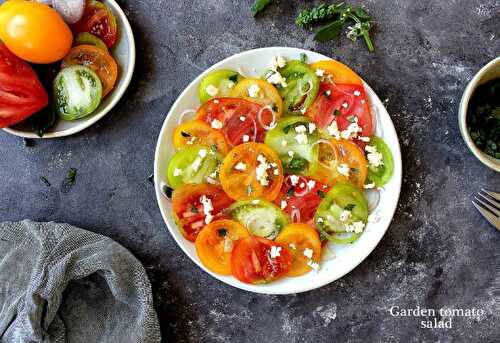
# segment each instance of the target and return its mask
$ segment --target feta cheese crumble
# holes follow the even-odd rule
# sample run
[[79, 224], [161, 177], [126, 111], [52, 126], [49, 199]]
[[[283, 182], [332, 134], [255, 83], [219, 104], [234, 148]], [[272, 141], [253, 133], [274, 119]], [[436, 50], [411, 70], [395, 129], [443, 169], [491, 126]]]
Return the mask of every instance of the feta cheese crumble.
[[315, 187], [316, 181], [312, 180], [310, 180], [307, 182], [307, 186], [309, 190], [311, 190]]
[[316, 125], [313, 123], [309, 123], [308, 126], [308, 130], [309, 134], [312, 134], [316, 129]]
[[298, 185], [297, 184], [299, 180], [299, 176], [295, 175], [290, 175], [290, 179], [292, 186]]
[[280, 253], [282, 248], [278, 246], [271, 246], [270, 255], [271, 258], [276, 258], [280, 256]]
[[341, 134], [338, 128], [338, 126], [336, 120], [333, 120], [329, 126], [327, 128], [328, 133], [335, 138], [335, 139], [340, 140], [340, 136]]
[[304, 125], [300, 125], [296, 127], [295, 126], [295, 131], [298, 133], [305, 133], [307, 130], [305, 126]]
[[218, 94], [219, 90], [218, 88], [213, 85], [208, 85], [205, 89], [206, 93], [212, 97], [216, 96]]
[[358, 222], [354, 222], [351, 224], [346, 225], [345, 228], [346, 232], [362, 233], [365, 227], [365, 223], [361, 221], [356, 221]]
[[239, 120], [240, 118], [240, 121], [244, 122], [246, 119], [246, 117], [244, 116], [240, 116]]
[[281, 86], [282, 87], [287, 87], [287, 83], [285, 78], [283, 78], [281, 74], [279, 72], [275, 71], [271, 73], [273, 74], [268, 75], [267, 78], [266, 78], [269, 83], [273, 84], [277, 84]]
[[303, 133], [300, 133], [295, 136], [295, 140], [296, 140], [298, 144], [308, 144], [308, 139], [307, 134]]
[[343, 108], [347, 109], [348, 107], [348, 103], [346, 102], [345, 101], [342, 105]]
[[250, 137], [247, 135], [243, 135], [242, 137], [242, 141], [246, 143], [247, 142], [249, 141]]
[[266, 157], [260, 154], [257, 157], [257, 161], [259, 162], [258, 166], [256, 168], [256, 177], [259, 182], [262, 186], [268, 186], [269, 184], [268, 175], [267, 170], [271, 167], [269, 163], [267, 163]]
[[375, 188], [375, 183], [371, 182], [373, 183], [366, 184], [362, 187], [365, 189], [371, 189]]
[[313, 250], [309, 248], [306, 248], [305, 250], [304, 248], [303, 255], [310, 259], [312, 259], [313, 255]]
[[315, 73], [316, 73], [317, 76], [322, 77], [324, 76], [324, 70], [322, 69], [317, 69]]
[[288, 143], [287, 142], [286, 140], [282, 140], [281, 143], [282, 146], [285, 147], [286, 147]]
[[355, 95], [353, 96], [360, 96], [361, 93], [359, 92], [361, 91], [355, 90], [353, 94]]
[[343, 163], [337, 167], [337, 171], [342, 175], [349, 177], [350, 173], [350, 168], [347, 164]]
[[290, 243], [289, 246], [291, 249], [296, 250], [296, 245], [294, 243]]
[[293, 157], [295, 153], [292, 151], [288, 151], [288, 155], [291, 157]]
[[361, 136], [360, 138], [359, 136], [359, 140], [360, 140], [367, 143], [370, 142], [371, 138], [370, 140], [370, 137]]
[[340, 214], [339, 219], [341, 222], [345, 222], [352, 216], [352, 212], [348, 210], [345, 210]]
[[234, 168], [235, 170], [239, 170], [242, 171], [246, 170], [246, 164], [242, 162], [238, 162]]
[[249, 88], [248, 89], [248, 95], [253, 98], [257, 98], [259, 95], [260, 89], [259, 85], [255, 84], [251, 84]]
[[205, 149], [201, 149], [198, 154], [202, 159], [206, 157], [207, 155], [207, 150]]
[[273, 56], [272, 57], [269, 66], [270, 69], [274, 71], [277, 71], [277, 69], [285, 67], [286, 63], [286, 60], [280, 55], [275, 55]]
[[202, 195], [199, 200], [203, 206], [203, 212], [205, 216], [205, 221], [204, 219], [205, 224], [209, 224], [212, 221], [213, 217], [211, 213], [212, 209], [213, 211], [212, 201], [206, 195]]
[[383, 157], [381, 153], [376, 150], [378, 149], [374, 146], [367, 145], [364, 149], [368, 152], [367, 157], [369, 165], [374, 167], [378, 167], [382, 165], [383, 165]]
[[287, 206], [288, 205], [287, 202], [284, 200], [282, 200], [280, 204], [280, 207], [283, 211]]
[[192, 162], [191, 166], [194, 172], [198, 171], [202, 163], [202, 159], [198, 157], [193, 161], [193, 164]]
[[223, 123], [217, 119], [213, 119], [211, 123], [211, 127], [215, 129], [221, 129], [223, 127]]
[[182, 170], [178, 168], [175, 168], [173, 174], [174, 178], [175, 177], [182, 175]]
[[358, 124], [358, 118], [354, 116], [354, 122], [353, 122], [348, 126], [346, 130], [341, 131], [341, 136], [342, 138], [347, 140], [355, 138], [357, 138], [358, 134], [359, 133], [363, 131], [363, 130]]

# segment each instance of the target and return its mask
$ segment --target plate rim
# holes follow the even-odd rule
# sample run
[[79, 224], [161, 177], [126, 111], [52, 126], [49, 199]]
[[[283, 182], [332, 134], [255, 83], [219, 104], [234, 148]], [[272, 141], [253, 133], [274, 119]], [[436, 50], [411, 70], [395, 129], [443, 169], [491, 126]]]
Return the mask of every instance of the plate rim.
[[123, 74], [124, 82], [122, 86], [115, 89], [114, 97], [100, 112], [98, 115], [91, 116], [90, 118], [75, 126], [62, 131], [48, 132], [41, 137], [32, 132], [18, 130], [11, 127], [2, 128], [2, 130], [8, 133], [22, 138], [39, 139], [48, 139], [64, 137], [76, 134], [86, 129], [94, 124], [101, 119], [114, 108], [115, 105], [121, 100], [131, 81], [135, 67], [136, 59], [136, 51], [135, 40], [132, 29], [127, 17], [118, 3], [114, 0], [103, 0], [104, 2], [108, 2], [124, 23], [124, 27], [122, 30], [129, 41], [130, 51], [130, 62], [128, 67]]
[[[387, 127], [396, 138], [398, 144], [393, 147], [395, 151], [394, 155], [398, 157], [395, 161], [398, 167], [394, 170], [399, 170], [400, 174], [397, 180], [397, 194], [395, 204], [390, 210], [390, 220], [380, 236], [371, 249], [364, 251], [360, 254], [361, 257], [357, 263], [353, 264], [344, 272], [334, 279], [324, 281], [310, 285], [306, 285], [299, 290], [289, 291], [284, 290], [280, 291], [243, 283], [238, 281], [231, 283], [224, 279], [223, 276], [212, 272], [203, 266], [202, 263], [192, 258], [187, 250], [177, 237], [173, 233], [168, 223], [167, 217], [172, 215], [166, 212], [161, 205], [161, 200], [163, 196], [160, 189], [160, 182], [158, 177], [159, 163], [159, 157], [161, 146], [161, 141], [167, 129], [167, 123], [172, 111], [185, 96], [187, 92], [199, 82], [206, 73], [216, 69], [228, 61], [245, 55], [274, 50], [278, 53], [285, 50], [292, 53], [310, 53], [319, 55], [328, 60], [334, 59], [317, 52], [293, 47], [287, 47], [273, 46], [246, 50], [227, 57], [209, 67], [199, 74], [194, 80], [189, 83], [172, 104], [165, 118], [159, 133], [155, 150], [154, 169], [154, 184], [157, 203], [164, 223], [173, 239], [187, 257], [202, 270], [210, 275], [224, 284], [246, 291], [259, 294], [276, 295], [282, 295], [303, 293], [317, 289], [338, 280], [354, 270], [373, 252], [385, 235], [389, 227], [392, 222], [399, 203], [402, 185], [402, 180], [403, 174], [401, 148], [398, 135], [393, 122], [387, 110], [386, 110], [391, 125]], [[381, 104], [383, 103], [378, 96], [368, 84], [363, 80], [363, 85], [372, 92]]]

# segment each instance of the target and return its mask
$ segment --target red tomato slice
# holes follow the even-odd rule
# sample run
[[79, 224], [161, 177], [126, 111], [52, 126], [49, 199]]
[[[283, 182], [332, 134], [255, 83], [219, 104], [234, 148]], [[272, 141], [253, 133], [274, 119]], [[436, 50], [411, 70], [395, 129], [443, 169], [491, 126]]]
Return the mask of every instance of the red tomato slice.
[[[263, 105], [240, 98], [214, 98], [202, 105], [198, 110], [196, 114], [196, 119], [202, 120], [212, 125], [212, 121], [216, 119], [223, 124], [221, 129], [230, 147], [243, 143], [250, 142], [263, 142], [266, 131], [265, 125], [269, 127], [273, 120], [271, 110], [263, 109]], [[248, 140], [244, 140], [244, 136], [248, 136]]]
[[37, 76], [30, 66], [25, 62], [8, 50], [4, 44], [0, 44], [0, 128], [6, 127], [17, 123], [48, 105], [48, 96]]
[[116, 42], [118, 36], [116, 19], [110, 9], [106, 5], [101, 2], [93, 0], [87, 1], [84, 13], [81, 19], [76, 24], [72, 25], [72, 29], [75, 35], [82, 32], [88, 32], [101, 39], [106, 45], [109, 50]]
[[213, 209], [210, 213], [213, 221], [224, 218], [224, 214], [222, 212], [232, 204], [233, 200], [226, 195], [223, 190], [215, 186], [206, 184], [185, 184], [174, 191], [172, 199], [172, 205], [175, 216], [182, 233], [185, 238], [193, 242], [195, 241], [198, 234], [203, 228], [207, 224], [205, 220], [206, 218], [201, 200], [201, 196], [206, 196], [211, 202]]
[[289, 215], [293, 223], [307, 223], [313, 225], [313, 218], [317, 208], [322, 199], [329, 189], [329, 186], [313, 179], [303, 176], [298, 176], [298, 179], [295, 185], [292, 184], [292, 176], [289, 175], [284, 181], [280, 193], [275, 201], [275, 203]]
[[[267, 239], [255, 236], [250, 236], [239, 241], [234, 248], [231, 257], [231, 270], [234, 277], [243, 282], [252, 284], [261, 283], [266, 283], [274, 280], [287, 274], [291, 267], [292, 263], [292, 256], [288, 249], [283, 245]], [[275, 256], [271, 254], [271, 249], [279, 249], [279, 255]]]
[[362, 136], [371, 136], [374, 131], [372, 116], [369, 105], [369, 101], [363, 86], [364, 85], [337, 84], [326, 81], [321, 83], [318, 96], [313, 104], [307, 111], [307, 115], [312, 118], [318, 127], [325, 129], [336, 119], [339, 130], [345, 130], [351, 123], [353, 117], [357, 117], [359, 126], [364, 130], [359, 134]]

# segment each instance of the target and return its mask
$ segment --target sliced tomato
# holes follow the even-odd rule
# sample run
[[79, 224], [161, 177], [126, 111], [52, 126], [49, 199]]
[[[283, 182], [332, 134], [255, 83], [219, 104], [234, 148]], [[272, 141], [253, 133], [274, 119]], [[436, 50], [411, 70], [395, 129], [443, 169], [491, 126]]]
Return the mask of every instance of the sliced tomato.
[[329, 189], [329, 186], [313, 179], [308, 177], [296, 175], [288, 175], [284, 180], [281, 190], [275, 202], [279, 207], [289, 215], [292, 222], [299, 223], [299, 222], [312, 224], [314, 215], [317, 208], [322, 199]]
[[197, 236], [195, 243], [197, 254], [204, 266], [213, 272], [224, 275], [231, 275], [231, 267], [230, 260], [234, 246], [238, 240], [248, 237], [250, 235], [247, 229], [237, 222], [230, 220], [217, 220], [206, 226]]
[[[233, 276], [242, 282], [254, 284], [263, 283], [267, 283], [277, 279], [287, 274], [291, 268], [292, 262], [292, 256], [288, 248], [281, 244], [261, 237], [254, 236], [250, 236], [238, 242], [234, 248], [231, 258], [231, 268]], [[273, 249], [273, 255], [271, 252]]]
[[351, 124], [357, 120], [357, 124], [363, 129], [357, 136], [364, 136], [368, 137], [372, 135], [374, 131], [371, 112], [368, 99], [365, 91], [363, 85], [341, 84], [337, 84], [327, 81], [323, 81], [320, 86], [319, 95], [305, 114], [313, 119], [318, 127], [325, 129], [335, 120], [340, 131], [346, 130]]
[[274, 200], [280, 191], [283, 180], [283, 171], [280, 159], [276, 153], [270, 148], [264, 144], [260, 143], [246, 143], [233, 148], [224, 159], [220, 168], [219, 177], [222, 187], [228, 196], [236, 200], [246, 200], [261, 197], [270, 201]]
[[310, 225], [298, 223], [299, 224], [291, 224], [285, 227], [278, 236], [275, 241], [288, 247], [293, 257], [291, 268], [287, 275], [290, 276], [300, 276], [312, 270], [311, 263], [319, 263], [321, 255], [321, 242], [318, 231]]
[[318, 75], [318, 70], [322, 70], [323, 78], [326, 79], [328, 78], [332, 81], [337, 84], [348, 84], [361, 85], [363, 84], [362, 80], [357, 73], [344, 64], [338, 61], [334, 60], [323, 60], [311, 64], [310, 66]]
[[[174, 214], [179, 227], [184, 237], [194, 243], [198, 234], [206, 224], [208, 224], [213, 220], [221, 219], [225, 217], [223, 211], [231, 205], [233, 201], [226, 195], [222, 189], [208, 184], [185, 184], [176, 189], [173, 194], [172, 201], [172, 205]], [[210, 212], [212, 218], [207, 218], [204, 212], [202, 201], [203, 196], [209, 199], [213, 208]]]
[[36, 74], [30, 66], [25, 62], [8, 50], [4, 44], [0, 44], [0, 128], [6, 127], [17, 123], [48, 105], [48, 96]]
[[72, 27], [73, 32], [76, 34], [83, 32], [87, 32], [92, 34], [102, 40], [106, 45], [109, 50], [116, 43], [118, 35], [116, 19], [111, 10], [106, 5], [99, 1], [89, 0], [86, 4], [85, 10], [82, 18], [76, 23]]
[[265, 106], [268, 106], [275, 111], [276, 117], [276, 121], [281, 117], [283, 109], [283, 101], [277, 89], [271, 84], [265, 80], [248, 78], [242, 80], [234, 86], [231, 92], [231, 96], [243, 98], [259, 103]]
[[261, 104], [240, 98], [214, 98], [203, 104], [198, 110], [196, 114], [196, 119], [205, 121], [213, 127], [218, 128], [218, 124], [223, 124], [220, 128], [224, 135], [229, 146], [232, 147], [245, 142], [263, 142], [267, 126], [268, 130], [273, 124], [273, 115], [272, 111]]
[[88, 67], [98, 75], [102, 83], [103, 89], [102, 94], [104, 98], [113, 88], [116, 82], [118, 73], [118, 67], [113, 57], [107, 52], [93, 45], [80, 45], [71, 49], [67, 56], [62, 60], [62, 68], [74, 65], [82, 65]]
[[209, 147], [215, 146], [220, 154], [226, 155], [229, 150], [225, 138], [221, 132], [211, 127], [206, 122], [199, 120], [193, 120], [180, 125], [175, 128], [173, 140], [174, 146], [178, 149], [184, 148], [190, 145], [201, 145]]

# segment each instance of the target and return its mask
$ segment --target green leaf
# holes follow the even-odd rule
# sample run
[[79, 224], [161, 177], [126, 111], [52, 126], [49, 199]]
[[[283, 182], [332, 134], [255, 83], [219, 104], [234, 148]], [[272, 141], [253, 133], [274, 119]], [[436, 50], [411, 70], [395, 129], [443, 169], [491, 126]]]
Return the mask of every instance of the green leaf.
[[308, 164], [307, 160], [303, 158], [298, 156], [295, 156], [282, 164], [284, 169], [287, 173], [296, 174], [303, 172], [305, 168], [306, 168]]
[[322, 27], [318, 30], [314, 36], [314, 39], [320, 42], [325, 42], [333, 39], [339, 36], [342, 30], [343, 24], [344, 26], [344, 21], [340, 20], [336, 20]]
[[252, 6], [251, 9], [252, 15], [255, 16], [260, 12], [263, 11], [266, 6], [271, 3], [272, 0], [256, 0]]
[[304, 53], [300, 53], [300, 61], [303, 63], [307, 63], [307, 55]]
[[357, 17], [362, 21], [370, 21], [371, 19], [371, 17], [363, 8], [357, 7], [353, 9], [353, 14]]
[[356, 205], [354, 204], [348, 204], [343, 208], [348, 211], [352, 211]]

